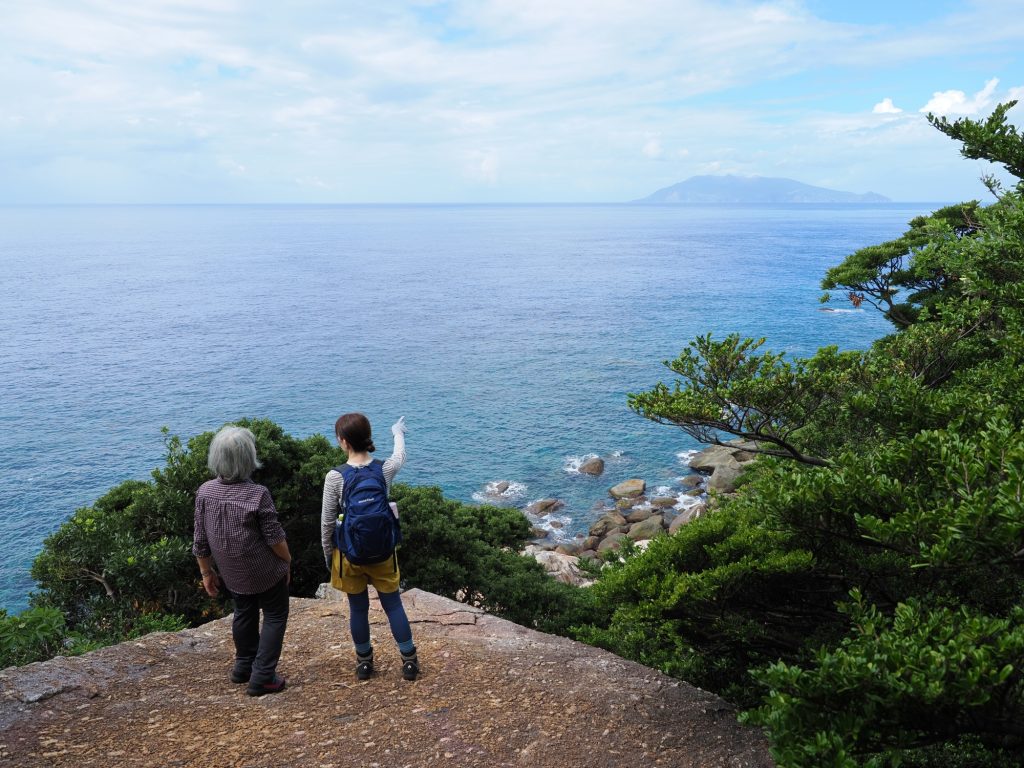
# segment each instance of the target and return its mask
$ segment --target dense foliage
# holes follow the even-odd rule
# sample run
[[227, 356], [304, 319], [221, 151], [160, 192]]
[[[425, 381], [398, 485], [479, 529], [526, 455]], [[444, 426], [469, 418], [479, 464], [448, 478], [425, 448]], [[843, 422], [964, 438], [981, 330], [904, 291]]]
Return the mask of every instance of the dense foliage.
[[[148, 482], [126, 481], [107, 492], [91, 506], [77, 511], [46, 541], [31, 570], [40, 590], [32, 597], [33, 607], [17, 616], [0, 615], [0, 667], [46, 658], [58, 653], [73, 653], [159, 629], [175, 629], [223, 615], [230, 605], [207, 596], [199, 583], [197, 565], [191, 553], [195, 490], [210, 477], [205, 463], [213, 431], [191, 438], [186, 445], [174, 435], [166, 438], [166, 463]], [[466, 505], [444, 498], [437, 488], [414, 488], [398, 484], [392, 491], [400, 506], [405, 540], [400, 555], [405, 586], [418, 587], [475, 604], [519, 622], [551, 631], [567, 631], [568, 624], [584, 620], [578, 597], [571, 588], [547, 578], [537, 562], [516, 554], [531, 533], [529, 523], [518, 510]], [[319, 538], [323, 480], [328, 470], [344, 461], [344, 453], [319, 435], [300, 440], [285, 434], [279, 426], [267, 420], [238, 421], [255, 433], [262, 466], [252, 478], [270, 488], [294, 558], [292, 595], [310, 597], [327, 577]]]
[[[640, 414], [716, 443], [732, 435], [758, 440], [764, 456], [736, 498], [607, 572], [593, 590], [609, 616], [579, 630], [589, 640], [729, 696], [747, 707], [746, 721], [766, 727], [780, 766], [1006, 766], [1024, 763], [1024, 379], [1024, 183], [1008, 191], [991, 182], [995, 203], [952, 206], [914, 220], [902, 238], [858, 251], [827, 273], [822, 286], [883, 312], [897, 330], [862, 353], [840, 353], [828, 347], [809, 359], [793, 359], [761, 350], [762, 340], [698, 338], [670, 367], [677, 381], [631, 397], [631, 406]], [[1005, 124], [1006, 104], [984, 122], [931, 120], [938, 129], [963, 142], [965, 156], [993, 160], [1021, 177], [1024, 137]]]

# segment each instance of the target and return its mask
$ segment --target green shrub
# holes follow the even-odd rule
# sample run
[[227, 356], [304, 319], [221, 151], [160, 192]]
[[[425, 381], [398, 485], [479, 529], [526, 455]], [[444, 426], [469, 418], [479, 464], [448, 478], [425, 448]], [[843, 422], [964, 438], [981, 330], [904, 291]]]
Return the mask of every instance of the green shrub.
[[[592, 593], [603, 609], [577, 630], [580, 637], [702, 685], [751, 708], [746, 721], [767, 728], [776, 760], [784, 766], [969, 766], [1024, 765], [1024, 413], [1024, 182], [986, 207], [972, 202], [913, 220], [904, 237], [860, 250], [828, 272], [823, 287], [842, 290], [855, 303], [877, 306], [898, 329], [863, 353], [838, 353], [831, 347], [804, 361], [760, 350], [761, 341], [701, 336], [668, 367], [680, 378], [629, 399], [637, 413], [713, 442], [729, 434], [758, 442], [773, 458], [762, 459], [733, 500], [604, 572]], [[1003, 123], [1007, 109], [1001, 106], [986, 123], [934, 121], [939, 129], [966, 142], [964, 153], [1020, 169], [1024, 137]]]

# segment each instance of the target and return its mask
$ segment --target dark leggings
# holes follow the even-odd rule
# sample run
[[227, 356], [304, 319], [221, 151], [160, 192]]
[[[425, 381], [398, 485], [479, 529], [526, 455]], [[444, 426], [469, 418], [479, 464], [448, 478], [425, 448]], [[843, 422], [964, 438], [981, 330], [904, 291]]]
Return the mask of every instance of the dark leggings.
[[[396, 591], [388, 593], [378, 593], [381, 604], [387, 616], [391, 632], [402, 654], [412, 653], [415, 648], [412, 637], [410, 624], [402, 603], [400, 592]], [[355, 594], [347, 594], [350, 611], [350, 630], [357, 654], [365, 655], [371, 652], [369, 617], [369, 601], [368, 590]]]

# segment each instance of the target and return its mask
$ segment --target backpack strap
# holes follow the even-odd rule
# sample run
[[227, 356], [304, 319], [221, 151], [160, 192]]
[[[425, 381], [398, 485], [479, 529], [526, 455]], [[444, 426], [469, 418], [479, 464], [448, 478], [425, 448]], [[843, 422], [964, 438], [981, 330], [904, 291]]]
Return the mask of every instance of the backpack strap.
[[379, 472], [379, 476], [384, 485], [385, 489], [389, 491], [386, 479], [383, 474], [383, 461], [379, 459], [373, 458], [370, 463], [361, 467], [356, 467], [347, 463], [338, 466], [333, 469], [342, 475], [343, 483], [342, 496], [339, 500], [342, 516], [344, 513], [346, 502], [348, 495], [352, 489], [353, 484], [350, 480], [353, 475], [360, 469], [372, 467]]

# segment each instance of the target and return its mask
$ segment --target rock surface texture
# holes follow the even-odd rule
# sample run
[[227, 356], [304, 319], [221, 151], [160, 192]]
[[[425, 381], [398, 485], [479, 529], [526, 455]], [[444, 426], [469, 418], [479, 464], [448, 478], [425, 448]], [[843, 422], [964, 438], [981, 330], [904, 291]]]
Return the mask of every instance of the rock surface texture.
[[280, 670], [290, 680], [286, 691], [254, 699], [228, 680], [232, 651], [229, 618], [179, 633], [159, 633], [75, 658], [61, 658], [0, 672], [0, 766], [199, 766], [359, 768], [441, 766], [615, 766], [756, 767], [772, 765], [762, 735], [736, 723], [734, 710], [718, 697], [601, 650], [533, 631], [434, 595], [413, 589], [404, 596], [419, 648], [422, 676], [416, 682], [403, 681], [397, 653], [376, 599], [371, 609], [378, 673], [368, 681], [357, 683], [347, 628], [347, 604], [341, 600], [294, 600]]

